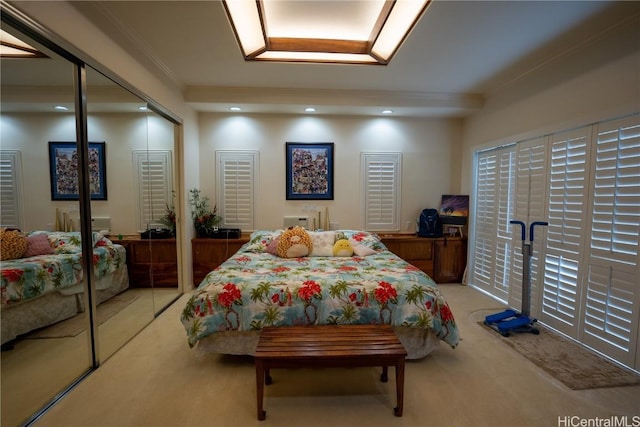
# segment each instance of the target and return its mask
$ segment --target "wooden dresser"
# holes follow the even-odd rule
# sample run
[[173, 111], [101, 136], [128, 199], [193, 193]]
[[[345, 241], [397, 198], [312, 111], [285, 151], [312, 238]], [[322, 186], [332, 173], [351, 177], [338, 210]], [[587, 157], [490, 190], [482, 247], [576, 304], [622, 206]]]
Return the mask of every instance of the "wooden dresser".
[[437, 283], [458, 283], [462, 281], [467, 261], [467, 239], [463, 237], [455, 237], [425, 238], [407, 234], [380, 234], [381, 240], [389, 250], [424, 271]]
[[192, 239], [192, 250], [193, 284], [196, 288], [208, 273], [237, 252], [243, 244], [249, 241], [249, 235], [243, 235], [239, 238], [235, 239], [220, 239], [198, 238]]
[[175, 238], [165, 239], [142, 239], [128, 236], [121, 239], [115, 239], [112, 235], [110, 239], [114, 243], [124, 246], [127, 252], [127, 264], [130, 282], [130, 287], [178, 287], [178, 280], [177, 251]]

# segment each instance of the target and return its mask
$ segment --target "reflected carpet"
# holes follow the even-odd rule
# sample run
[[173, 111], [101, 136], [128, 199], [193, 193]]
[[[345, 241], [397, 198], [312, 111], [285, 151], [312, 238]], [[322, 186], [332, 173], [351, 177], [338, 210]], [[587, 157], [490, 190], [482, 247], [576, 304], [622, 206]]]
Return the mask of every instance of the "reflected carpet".
[[[33, 332], [24, 337], [28, 339], [75, 337], [85, 330], [86, 324], [85, 313], [81, 313], [71, 318]], [[97, 315], [98, 325], [102, 324], [128, 306], [140, 297], [137, 295], [126, 292], [114, 296], [97, 307]]]

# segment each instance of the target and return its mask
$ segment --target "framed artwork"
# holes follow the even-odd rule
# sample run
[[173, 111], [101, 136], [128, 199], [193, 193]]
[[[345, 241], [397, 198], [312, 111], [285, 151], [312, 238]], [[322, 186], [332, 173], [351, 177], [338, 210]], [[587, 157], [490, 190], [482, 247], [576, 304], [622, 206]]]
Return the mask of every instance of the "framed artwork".
[[469, 195], [442, 195], [442, 198], [440, 212], [441, 215], [450, 216], [457, 216], [468, 217], [469, 213]]
[[[79, 200], [77, 153], [76, 142], [49, 142], [50, 177], [51, 185], [51, 200]], [[91, 200], [107, 200], [106, 169], [105, 146], [105, 142], [89, 142], [89, 160], [90, 182]]]
[[334, 196], [333, 174], [334, 152], [334, 143], [300, 143], [286, 142], [286, 200], [333, 200]]

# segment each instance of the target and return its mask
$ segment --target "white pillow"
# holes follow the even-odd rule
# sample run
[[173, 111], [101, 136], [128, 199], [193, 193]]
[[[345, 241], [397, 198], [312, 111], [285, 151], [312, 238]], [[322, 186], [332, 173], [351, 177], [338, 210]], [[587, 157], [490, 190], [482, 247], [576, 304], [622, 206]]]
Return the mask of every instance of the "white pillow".
[[335, 231], [329, 231], [317, 232], [309, 231], [308, 234], [310, 235], [313, 245], [313, 249], [309, 256], [314, 257], [324, 257], [333, 256], [333, 246], [335, 242]]
[[353, 249], [354, 255], [362, 257], [374, 254], [377, 252], [375, 250], [363, 244], [362, 244], [354, 239], [349, 239], [349, 243], [350, 242]]

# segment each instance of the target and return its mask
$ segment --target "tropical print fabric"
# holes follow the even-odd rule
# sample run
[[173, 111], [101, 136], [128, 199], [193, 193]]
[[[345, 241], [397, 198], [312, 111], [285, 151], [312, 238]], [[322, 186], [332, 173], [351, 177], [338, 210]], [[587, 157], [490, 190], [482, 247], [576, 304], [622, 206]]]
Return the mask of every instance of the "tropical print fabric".
[[[79, 233], [69, 233], [53, 232], [48, 236], [54, 248], [54, 254], [48, 255], [41, 255], [2, 262], [0, 273], [0, 285], [1, 307], [8, 307], [53, 291], [63, 291], [82, 282], [83, 276], [81, 245]], [[109, 239], [102, 237], [94, 241], [93, 258], [94, 275], [99, 279], [113, 272], [127, 261], [121, 256]]]
[[[309, 257], [285, 259], [256, 249], [256, 241], [252, 240], [227, 261], [208, 274], [188, 301], [180, 317], [187, 333], [189, 345], [193, 346], [200, 340], [216, 332], [257, 330], [267, 326], [318, 325], [323, 324], [381, 324], [430, 329], [441, 339], [454, 348], [459, 342], [459, 333], [452, 312], [433, 280], [420, 270], [388, 251], [382, 244], [378, 245], [379, 251], [367, 256], [339, 257]], [[269, 243], [262, 236], [260, 246]]]

